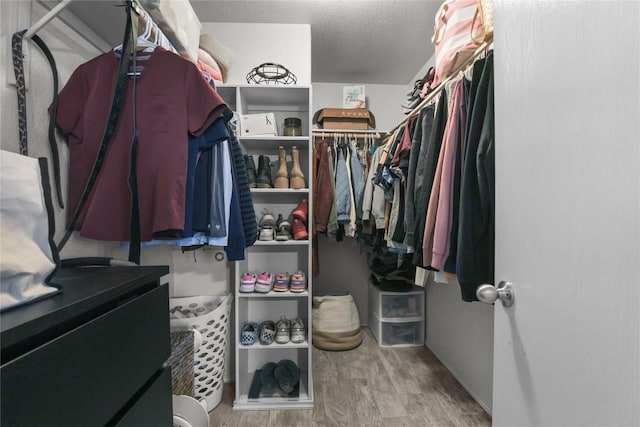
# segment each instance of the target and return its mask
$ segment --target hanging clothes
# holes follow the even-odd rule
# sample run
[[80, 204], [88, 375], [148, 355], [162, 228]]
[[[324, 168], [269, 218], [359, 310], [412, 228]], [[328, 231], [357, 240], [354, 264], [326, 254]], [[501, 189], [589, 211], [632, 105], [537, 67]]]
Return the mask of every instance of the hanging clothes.
[[343, 149], [346, 153], [346, 166], [348, 182], [349, 196], [349, 221], [344, 227], [346, 237], [355, 237], [356, 229], [356, 205], [354, 193], [352, 167], [352, 154], [349, 143], [350, 142], [346, 141]]
[[338, 147], [336, 151], [337, 153], [336, 180], [335, 178], [336, 186], [336, 193], [337, 215], [338, 224], [349, 224], [349, 215], [351, 206], [350, 199], [350, 181], [348, 175], [345, 153], [342, 147]]
[[434, 180], [437, 163], [441, 148], [448, 112], [446, 91], [441, 91], [438, 102], [436, 106], [434, 119], [432, 123], [429, 121], [424, 122], [423, 133], [423, 141], [421, 145], [416, 172], [417, 182], [416, 180], [414, 195], [417, 195], [416, 212], [416, 218], [414, 232], [414, 247], [413, 264], [419, 266], [424, 266], [423, 259], [423, 240], [426, 221], [426, 215]]
[[329, 142], [325, 138], [314, 145], [313, 150], [313, 155], [316, 171], [313, 181], [313, 219], [317, 232], [323, 233], [327, 231], [327, 227], [335, 195], [333, 187], [331, 182], [332, 180], [329, 164]]
[[338, 234], [339, 226], [338, 222], [337, 203], [336, 201], [337, 197], [337, 192], [335, 183], [336, 175], [336, 153], [333, 149], [333, 145], [327, 146], [327, 151], [329, 163], [329, 174], [330, 174], [332, 190], [335, 195], [335, 198], [331, 206], [327, 227], [327, 235], [331, 240], [336, 241], [338, 240]]
[[363, 196], [363, 221], [373, 221], [376, 229], [384, 229], [384, 222], [386, 203], [383, 189], [379, 186], [374, 184], [374, 179], [376, 175], [376, 165], [378, 165], [382, 157], [384, 151], [382, 147], [378, 147], [372, 157], [371, 164], [372, 164], [365, 184], [365, 188]]
[[[493, 51], [486, 56], [473, 101], [464, 156], [460, 202], [460, 212], [458, 237], [457, 274], [461, 289], [461, 293], [463, 301], [476, 301], [475, 289], [482, 283], [494, 283], [495, 198], [494, 200], [495, 183], [494, 122]], [[476, 76], [474, 71], [474, 81]]]
[[242, 150], [236, 135], [230, 135], [229, 144], [231, 150], [234, 169], [234, 180], [238, 194], [242, 224], [244, 233], [245, 247], [249, 247], [253, 245], [257, 239], [258, 235], [258, 229], [254, 206], [250, 190], [247, 172]]
[[418, 166], [418, 161], [422, 143], [422, 136], [426, 127], [429, 132], [434, 118], [435, 105], [429, 105], [421, 111], [416, 121], [416, 125], [412, 140], [409, 161], [407, 181], [407, 189], [404, 222], [405, 234], [404, 243], [407, 247], [408, 252], [415, 252], [414, 234], [416, 214], [416, 204], [418, 197], [416, 190], [416, 182], [418, 179], [416, 173]]
[[365, 173], [364, 168], [358, 155], [357, 141], [351, 141], [350, 148], [351, 152], [350, 157], [350, 163], [352, 184], [355, 203], [356, 224], [360, 224], [362, 219], [362, 205], [365, 182]]
[[[462, 168], [464, 157], [465, 147], [470, 114], [469, 115], [470, 107], [469, 102], [471, 81], [466, 78], [463, 79], [464, 86], [467, 123], [460, 122], [461, 127], [459, 131], [464, 137], [460, 138], [458, 142], [457, 153], [455, 161], [454, 177], [452, 201], [452, 207], [451, 228], [449, 240], [449, 252], [443, 270], [446, 274], [447, 278], [455, 277], [458, 241], [461, 182], [462, 178]], [[482, 71], [480, 67], [478, 74]]]
[[431, 267], [436, 270], [442, 270], [449, 254], [450, 236], [452, 227], [454, 178], [456, 155], [461, 142], [465, 137], [467, 118], [467, 107], [465, 102], [464, 77], [456, 81], [452, 96], [451, 111], [445, 136], [445, 148], [443, 157], [442, 172], [434, 229], [432, 252]]
[[[143, 241], [151, 240], [155, 233], [171, 230], [182, 230], [184, 225], [188, 155], [188, 133], [198, 136], [221, 116], [226, 107], [222, 99], [204, 80], [194, 64], [161, 48], [157, 48], [137, 63], [143, 68], [136, 82], [136, 119], [139, 131], [138, 153], [136, 165], [141, 235]], [[61, 133], [68, 137], [70, 155], [68, 220], [70, 220], [81, 196], [97, 155], [106, 121], [108, 117], [113, 86], [103, 82], [115, 82], [119, 58], [111, 50], [78, 67], [60, 93], [56, 123]], [[116, 132], [108, 148], [103, 167], [87, 204], [79, 219], [77, 229], [83, 237], [101, 240], [125, 241], [129, 239], [130, 199], [127, 180], [130, 164], [133, 129], [133, 84], [128, 84]]]

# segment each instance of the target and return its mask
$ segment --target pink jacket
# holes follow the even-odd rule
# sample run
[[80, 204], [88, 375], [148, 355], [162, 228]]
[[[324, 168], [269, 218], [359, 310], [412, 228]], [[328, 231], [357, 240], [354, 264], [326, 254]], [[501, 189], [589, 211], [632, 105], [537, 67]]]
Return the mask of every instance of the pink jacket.
[[458, 143], [462, 138], [464, 142], [466, 123], [467, 119], [463, 78], [457, 81], [453, 92], [452, 107], [447, 123], [447, 127], [444, 138], [446, 145], [443, 158], [438, 204], [435, 219], [431, 265], [434, 269], [442, 270], [449, 254], [452, 219], [452, 211], [454, 174]]

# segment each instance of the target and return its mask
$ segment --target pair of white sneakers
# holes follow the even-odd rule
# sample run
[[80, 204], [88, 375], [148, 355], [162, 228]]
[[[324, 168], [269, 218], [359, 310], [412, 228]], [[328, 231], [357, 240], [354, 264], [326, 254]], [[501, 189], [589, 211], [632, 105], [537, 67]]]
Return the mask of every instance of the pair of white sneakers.
[[301, 318], [288, 319], [284, 315], [276, 324], [275, 343], [284, 344], [290, 341], [293, 343], [303, 343], [306, 337], [304, 324]]

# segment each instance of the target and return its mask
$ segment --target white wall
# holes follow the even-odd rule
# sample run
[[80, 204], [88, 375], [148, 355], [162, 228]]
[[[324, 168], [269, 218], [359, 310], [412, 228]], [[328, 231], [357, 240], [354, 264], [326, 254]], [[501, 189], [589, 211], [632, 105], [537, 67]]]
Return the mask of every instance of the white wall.
[[492, 412], [493, 368], [493, 326], [494, 316], [493, 306], [477, 302], [469, 303], [461, 301], [459, 286], [457, 283], [447, 284], [436, 283], [430, 278], [427, 283], [426, 292], [426, 345], [481, 405], [488, 413]]
[[[376, 119], [376, 129], [385, 132], [390, 130], [396, 125], [405, 117], [402, 112], [401, 105], [405, 99], [406, 87], [401, 85], [365, 84], [366, 106], [374, 115]], [[313, 106], [314, 112], [326, 107], [335, 108], [342, 108], [343, 90], [343, 86], [350, 85], [359, 83], [331, 83], [313, 82]]]
[[234, 51], [235, 59], [230, 69], [227, 84], [240, 84], [247, 83], [246, 76], [253, 68], [263, 63], [276, 63], [284, 66], [296, 76], [298, 85], [311, 85], [311, 35], [310, 26], [306, 24], [269, 24], [247, 23], [210, 23], [202, 22], [202, 33], [213, 35], [225, 46]]

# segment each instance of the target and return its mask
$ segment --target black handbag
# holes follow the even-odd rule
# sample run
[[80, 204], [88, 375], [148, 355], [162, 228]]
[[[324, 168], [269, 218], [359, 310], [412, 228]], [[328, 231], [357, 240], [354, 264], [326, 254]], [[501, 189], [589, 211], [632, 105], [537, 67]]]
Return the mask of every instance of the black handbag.
[[430, 67], [429, 69], [423, 78], [415, 81], [413, 86], [406, 94], [406, 99], [402, 107], [404, 114], [409, 114], [430, 92], [434, 89], [433, 84], [435, 77], [435, 67]]

